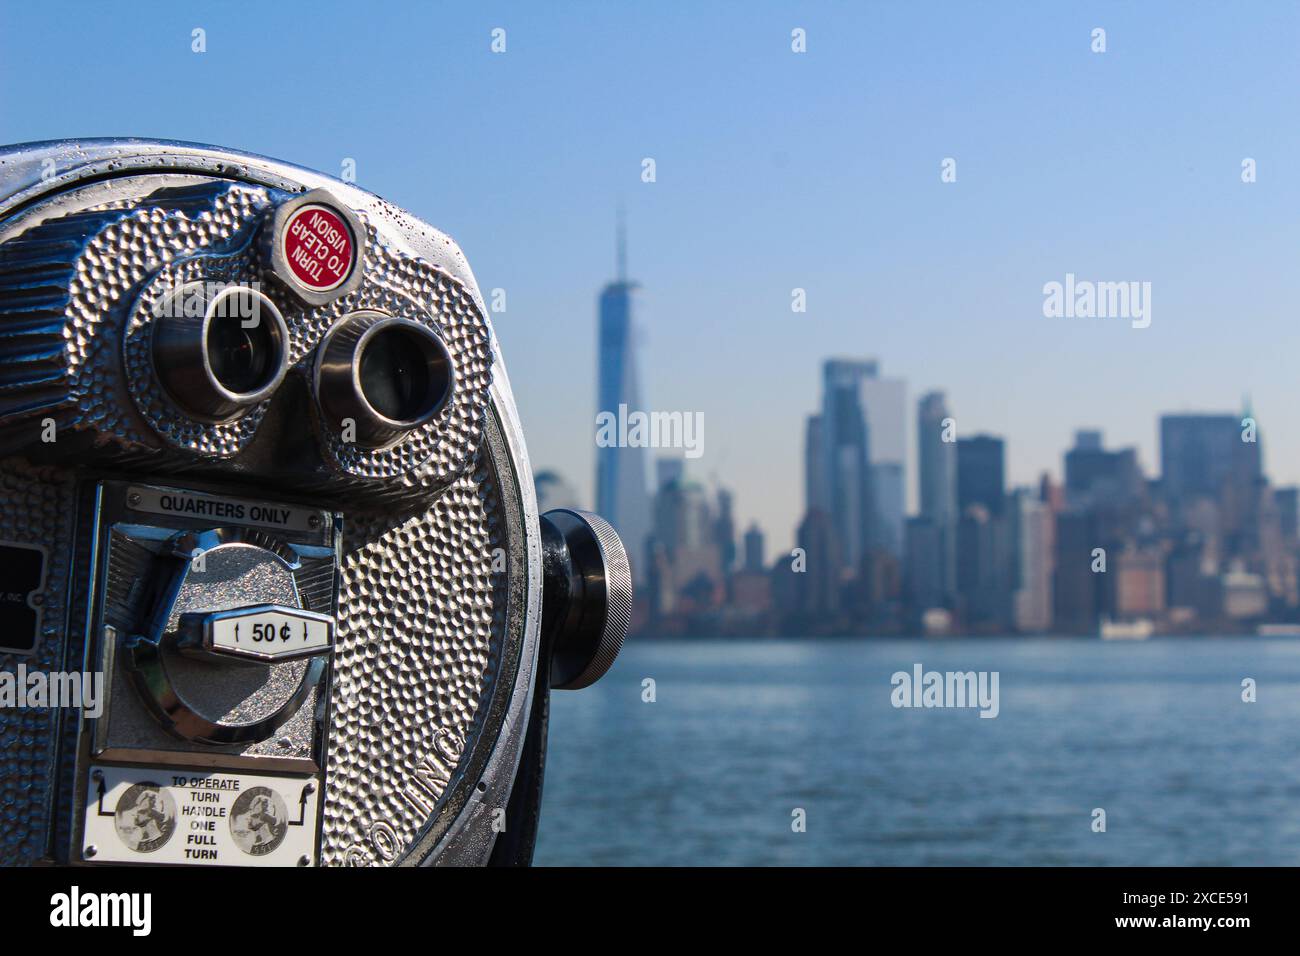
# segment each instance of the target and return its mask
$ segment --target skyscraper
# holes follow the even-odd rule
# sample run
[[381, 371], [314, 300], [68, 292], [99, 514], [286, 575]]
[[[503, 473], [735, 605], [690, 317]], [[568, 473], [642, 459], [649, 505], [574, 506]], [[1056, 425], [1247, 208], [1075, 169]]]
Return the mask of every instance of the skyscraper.
[[1217, 497], [1223, 489], [1224, 483], [1234, 478], [1258, 479], [1261, 472], [1259, 443], [1243, 441], [1242, 417], [1231, 414], [1171, 414], [1160, 418], [1162, 487], [1166, 496], [1173, 500], [1186, 500], [1195, 496]]
[[1161, 491], [1171, 500], [1180, 500], [1200, 495], [1213, 497], [1217, 495], [1222, 479], [1226, 476], [1229, 457], [1224, 453], [1237, 434], [1237, 423], [1227, 416], [1191, 415], [1163, 415], [1160, 420]]
[[830, 612], [836, 608], [841, 567], [839, 535], [833, 525], [831, 484], [828, 474], [829, 458], [826, 423], [823, 415], [810, 415], [806, 421], [804, 454], [805, 474], [805, 512], [796, 533], [797, 547], [802, 550], [806, 567], [801, 568], [786, 581], [779, 579], [778, 598], [789, 601], [792, 608], [805, 615], [815, 615]]
[[940, 530], [932, 520], [922, 515], [907, 520], [905, 531], [904, 594], [915, 623], [925, 611], [951, 603], [952, 588], [945, 586], [943, 540]]
[[905, 483], [903, 462], [874, 462], [870, 467], [874, 507], [870, 529], [870, 546], [898, 558], [902, 555], [905, 516]]
[[861, 378], [859, 388], [866, 419], [869, 438], [869, 462], [874, 510], [871, 518], [869, 545], [901, 558], [906, 504], [905, 466], [907, 438], [906, 384], [903, 380], [878, 377], [873, 370], [872, 374]]
[[720, 488], [717, 492], [717, 503], [718, 513], [713, 525], [715, 543], [718, 550], [721, 569], [724, 574], [729, 574], [735, 566], [737, 549], [733, 512], [733, 497], [731, 492]]
[[[626, 278], [626, 244], [621, 215], [618, 230], [618, 278], [604, 287], [599, 297], [598, 314], [599, 335], [597, 416], [604, 412], [618, 417], [620, 405], [631, 411], [641, 410], [636, 364], [634, 308], [636, 284]], [[651, 526], [651, 502], [647, 493], [648, 451], [645, 447], [611, 447], [597, 447], [596, 495], [597, 509], [618, 531], [628, 552], [634, 579], [645, 580], [645, 545]]]
[[956, 582], [957, 468], [957, 448], [954, 431], [949, 431], [944, 424], [950, 417], [943, 393], [936, 391], [925, 394], [918, 403], [917, 435], [918, 449], [920, 516], [929, 522], [937, 536], [938, 586], [942, 595], [949, 596], [955, 592]]
[[992, 517], [1003, 514], [1005, 489], [1004, 468], [1004, 444], [1002, 439], [987, 435], [977, 435], [970, 438], [960, 438], [957, 443], [957, 492], [959, 513], [963, 515], [971, 504], [981, 504]]
[[839, 562], [837, 551], [838, 538], [826, 513], [815, 509], [807, 513], [798, 528], [796, 536], [797, 548], [807, 556], [806, 566], [791, 576], [795, 579], [794, 596], [798, 610], [803, 614], [814, 618], [833, 614], [839, 610], [840, 596]]
[[821, 415], [810, 415], [806, 420], [804, 439], [805, 495], [805, 512], [828, 510], [829, 490], [825, 470], [826, 462], [823, 433], [823, 421]]
[[1011, 541], [1007, 522], [1001, 516], [993, 516], [983, 504], [973, 503], [963, 510], [958, 526], [957, 547], [957, 581], [965, 623], [972, 632], [1003, 632], [1012, 619]]
[[918, 403], [918, 446], [920, 515], [941, 523], [955, 520], [957, 512], [956, 476], [957, 467], [955, 440], [945, 441], [944, 421], [950, 417], [943, 392], [935, 391], [924, 394]]
[[837, 541], [838, 568], [856, 573], [868, 548], [874, 503], [870, 470], [870, 435], [861, 390], [862, 379], [875, 376], [877, 367], [874, 361], [832, 359], [824, 363], [820, 437], [824, 491], [819, 490], [816, 495], [827, 500], [819, 503], [829, 519], [832, 532]]
[[1022, 633], [1044, 633], [1051, 627], [1052, 606], [1053, 516], [1050, 506], [1028, 489], [1019, 489], [1010, 495], [1010, 514], [1012, 533], [1012, 568], [1011, 575], [1013, 624]]
[[1136, 449], [1132, 448], [1110, 451], [1104, 450], [1101, 431], [1085, 430], [1076, 433], [1075, 446], [1065, 454], [1065, 495], [1068, 506], [1075, 508], [1119, 509], [1134, 502], [1145, 494], [1146, 483], [1138, 463]]
[[756, 523], [752, 523], [744, 535], [744, 571], [756, 573], [762, 573], [765, 569], [765, 541], [763, 533]]
[[1262, 464], [1261, 438], [1248, 409], [1241, 414], [1179, 414], [1162, 416], [1160, 421], [1162, 492], [1173, 513], [1179, 517], [1192, 508], [1210, 503], [1217, 513], [1226, 556], [1243, 556], [1258, 548], [1261, 500], [1265, 487]]
[[[649, 550], [653, 556], [647, 580], [652, 615], [660, 617], [688, 610], [703, 611], [723, 601], [727, 574], [723, 566], [723, 550], [719, 540], [717, 516], [705, 487], [682, 476], [672, 478], [660, 486], [654, 498], [654, 521]], [[719, 490], [719, 501], [722, 508], [730, 512], [730, 492]], [[734, 556], [734, 541], [730, 546]]]
[[1293, 545], [1300, 534], [1300, 490], [1295, 487], [1277, 488], [1274, 493], [1274, 499], [1279, 515], [1280, 532], [1289, 545]]
[[1052, 595], [1054, 629], [1061, 633], [1096, 634], [1102, 599], [1101, 575], [1093, 570], [1093, 549], [1097, 547], [1098, 537], [1093, 516], [1087, 512], [1069, 511], [1056, 516]]
[[674, 482], [685, 481], [685, 458], [661, 456], [655, 460], [656, 492]]
[[1012, 619], [1010, 570], [1012, 546], [1010, 530], [1005, 519], [1004, 443], [1002, 439], [987, 434], [957, 440], [957, 495], [959, 512], [957, 542], [957, 586], [967, 626], [976, 631], [1002, 630]]

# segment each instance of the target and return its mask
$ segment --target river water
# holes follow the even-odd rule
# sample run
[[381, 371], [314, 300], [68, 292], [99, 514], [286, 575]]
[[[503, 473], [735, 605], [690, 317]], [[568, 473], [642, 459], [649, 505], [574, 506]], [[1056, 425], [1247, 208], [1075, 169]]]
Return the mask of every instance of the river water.
[[[1130, 642], [1054, 639], [712, 641], [686, 640], [631, 642], [607, 677], [586, 691], [555, 693], [537, 865], [939, 865], [1185, 865], [1300, 865], [1300, 641], [1280, 639], [1158, 639]], [[896, 708], [892, 674], [925, 670], [998, 673], [998, 717], [981, 719], [976, 708]], [[1256, 681], [1256, 702], [1242, 701], [1245, 678]], [[1105, 832], [1095, 829], [1103, 809]]]

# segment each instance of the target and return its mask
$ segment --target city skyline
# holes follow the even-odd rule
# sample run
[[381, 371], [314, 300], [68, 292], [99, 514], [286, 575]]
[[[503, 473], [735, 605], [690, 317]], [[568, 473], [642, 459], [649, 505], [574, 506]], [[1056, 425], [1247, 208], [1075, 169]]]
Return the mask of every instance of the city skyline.
[[[1006, 437], [987, 428], [966, 436], [958, 433], [956, 416], [949, 412], [946, 390], [923, 390], [913, 409], [908, 408], [908, 380], [882, 377], [880, 358], [838, 355], [821, 361], [822, 396], [816, 411], [805, 417], [801, 450], [804, 512], [819, 510], [859, 529], [845, 536], [835, 560], [846, 568], [857, 564], [865, 548], [878, 547], [904, 559], [905, 526], [948, 510], [943, 491], [930, 487], [934, 500], [927, 504], [925, 425], [938, 425], [953, 455], [928, 449], [931, 466], [953, 484], [951, 509], [959, 521], [969, 502], [980, 501], [999, 516], [1006, 502], [989, 489], [1020, 492], [1049, 480], [1067, 486], [1071, 454], [1100, 450], [1105, 429], [1094, 422], [1073, 427], [1074, 448], [1059, 452], [1060, 467], [1040, 462], [1034, 474], [1018, 480], [1008, 475]], [[615, 237], [615, 278], [603, 286], [597, 298], [597, 419], [618, 409], [651, 409], [640, 388], [642, 329], [637, 320], [642, 285], [628, 276], [625, 212], [619, 206]], [[682, 480], [686, 462], [671, 451], [603, 445], [596, 452], [594, 506], [626, 535], [630, 555], [644, 555], [657, 490], [663, 486], [666, 468]], [[955, 587], [955, 535], [940, 534], [948, 593]], [[1169, 440], [1166, 411], [1158, 416], [1156, 454], [1163, 479]], [[742, 522], [760, 529], [765, 547], [782, 531], [764, 525], [753, 510]], [[1144, 479], [1140, 443], [1134, 441], [1123, 449], [1136, 473]], [[1185, 409], [1173, 414], [1186, 419], [1224, 418], [1223, 413]], [[966, 467], [965, 487], [957, 481], [962, 453], [990, 467]], [[566, 494], [577, 497], [563, 469], [543, 468], [537, 474], [566, 481]], [[856, 483], [870, 501], [853, 499], [840, 485]], [[726, 487], [727, 476], [711, 471], [707, 478], [716, 490]], [[838, 449], [858, 444], [855, 460], [849, 465]], [[836, 396], [853, 393], [853, 409], [839, 409]], [[797, 547], [803, 520], [790, 531], [791, 544]], [[1252, 445], [1262, 471], [1262, 442]], [[909, 411], [914, 411], [918, 428], [908, 430]], [[1253, 414], [1246, 395], [1241, 416]], [[636, 568], [639, 582], [650, 562]], [[726, 490], [729, 510], [735, 493]]]
[[1262, 464], [1263, 429], [1248, 413], [1157, 413], [1161, 441], [1159, 474], [1145, 473], [1134, 448], [1109, 446], [1099, 429], [1077, 428], [1072, 445], [1062, 450], [1063, 479], [1057, 482], [1045, 470], [1035, 485], [1007, 483], [1003, 435], [956, 436], [943, 393], [928, 392], [916, 401], [917, 445], [937, 436], [912, 479], [919, 488], [920, 512], [907, 518], [903, 547], [895, 550], [875, 532], [883, 514], [872, 500], [880, 489], [868, 467], [867, 387], [880, 367], [873, 359], [826, 359], [822, 411], [808, 417], [805, 432], [805, 509], [794, 551], [764, 557], [765, 530], [755, 522], [744, 532], [739, 549], [732, 494], [723, 483], [710, 488], [687, 473], [683, 459], [658, 458], [648, 565], [649, 589], [638, 598], [637, 631], [649, 634], [809, 635], [814, 634], [894, 635], [1063, 634], [1142, 638], [1151, 634], [1245, 633], [1264, 626], [1300, 629], [1300, 487], [1271, 484]]
[[[1060, 465], [1044, 463], [1030, 479], [1021, 481], [1013, 480], [1005, 473], [991, 482], [1010, 491], [1034, 488], [1046, 477], [1065, 488], [1069, 456], [1080, 451], [1101, 450], [1100, 443], [1110, 437], [1106, 430], [1090, 423], [1074, 426], [1069, 434], [1074, 445], [1065, 445], [1058, 451]], [[733, 487], [729, 477], [712, 472], [704, 476], [690, 472], [688, 460], [671, 451], [659, 451], [650, 458], [650, 465], [658, 476], [653, 486], [662, 485], [665, 474], [701, 485], [710, 484], [716, 487]], [[1240, 412], [1203, 410], [1152, 411], [1157, 436], [1168, 429], [1169, 419], [1212, 420], [1222, 430], [1227, 419], [1234, 437], [1245, 428], [1244, 421], [1248, 415], [1258, 424], [1250, 408]], [[925, 504], [925, 467], [919, 465], [904, 472], [910, 500], [916, 501], [905, 512], [905, 518], [927, 517], [931, 512]], [[947, 418], [947, 393], [940, 389], [927, 390], [916, 402], [917, 419], [935, 422], [937, 435], [942, 421]], [[1007, 436], [986, 429], [972, 435], [959, 435], [954, 428], [952, 441], [935, 440], [941, 448], [951, 449], [954, 456], [963, 442], [980, 443], [993, 442], [1001, 446], [1003, 456], [1009, 443]], [[1162, 480], [1164, 470], [1145, 468], [1136, 446], [1128, 446], [1118, 451], [1129, 457], [1143, 480]], [[942, 492], [937, 492], [934, 510], [956, 515], [962, 509], [954, 486], [951, 506], [944, 504]], [[538, 471], [552, 481], [557, 478], [568, 479], [567, 473], [559, 469], [545, 468]], [[1264, 471], [1264, 441], [1254, 442], [1260, 471]], [[944, 412], [927, 415], [923, 409], [928, 400], [935, 400]], [[810, 414], [804, 422], [810, 431], [821, 425], [819, 414]], [[744, 523], [757, 523], [770, 545], [772, 530], [753, 517]], [[805, 469], [816, 457], [807, 455], [809, 440], [805, 429]], [[1299, 483], [1273, 481], [1273, 487], [1287, 488]], [[1169, 457], [1162, 446], [1155, 457], [1159, 462]], [[941, 466], [950, 469], [954, 484], [958, 467], [954, 464]], [[839, 364], [847, 360], [835, 357], [826, 361]], [[863, 359], [861, 363], [876, 366], [875, 359]], [[815, 501], [804, 494], [805, 508]], [[912, 457], [918, 462], [924, 460], [919, 452]], [[817, 485], [814, 481], [804, 483], [809, 488]]]
[[[627, 207], [632, 270], [642, 283], [642, 394], [649, 407], [700, 411], [709, 423], [707, 451], [695, 470], [727, 477], [741, 522], [757, 516], [776, 547], [790, 545], [801, 516], [802, 419], [816, 409], [820, 359], [832, 355], [874, 355], [915, 394], [942, 387], [955, 408], [959, 432], [1006, 434], [1010, 480], [1031, 483], [1084, 422], [1103, 429], [1115, 444], [1136, 445], [1148, 470], [1159, 452], [1152, 411], [1238, 408], [1245, 393], [1271, 429], [1268, 469], [1280, 482], [1300, 482], [1300, 424], [1293, 423], [1294, 253], [1300, 246], [1300, 179], [1289, 169], [1300, 148], [1294, 116], [1300, 10], [1290, 5], [1239, 10], [1172, 4], [937, 8], [934, 16], [891, 5], [768, 7], [534, 9], [510, 2], [487, 9], [376, 7], [360, 24], [343, 3], [259, 10], [259, 31], [233, 33], [220, 5], [143, 3], [129, 23], [109, 7], [85, 6], [62, 52], [81, 69], [49, 72], [39, 47], [22, 41], [43, 26], [38, 6], [6, 8], [0, 39], [0, 135], [6, 142], [124, 133], [227, 144], [344, 176], [438, 226], [461, 243], [487, 300], [500, 289], [507, 311], [492, 313], [536, 468], [564, 472], [585, 504], [594, 502], [592, 293], [611, 278], [610, 231], [615, 207]], [[302, 99], [299, 75], [284, 64], [381, 36], [388, 96], [341, 87], [328, 120], [279, 106]], [[1150, 327], [1109, 319], [1045, 318], [1042, 288], [1067, 277], [1152, 283]], [[194, 107], [228, 101], [230, 76], [257, 75], [259, 94], [237, 111]], [[445, 105], [413, 123], [412, 96]], [[191, 30], [208, 28], [206, 53], [191, 52]], [[1093, 53], [1090, 32], [1105, 27], [1107, 52]], [[791, 52], [793, 28], [806, 31], [807, 53]], [[495, 27], [508, 34], [506, 53], [490, 50]], [[159, 71], [186, 75], [185, 84], [157, 84]], [[793, 289], [805, 291], [807, 312], [792, 312]], [[85, 75], [97, 77], [97, 96], [82, 95]], [[655, 159], [655, 181], [642, 181], [644, 159]], [[1256, 164], [1256, 181], [1242, 182], [1244, 159]], [[955, 160], [955, 182], [942, 181], [945, 159]]]

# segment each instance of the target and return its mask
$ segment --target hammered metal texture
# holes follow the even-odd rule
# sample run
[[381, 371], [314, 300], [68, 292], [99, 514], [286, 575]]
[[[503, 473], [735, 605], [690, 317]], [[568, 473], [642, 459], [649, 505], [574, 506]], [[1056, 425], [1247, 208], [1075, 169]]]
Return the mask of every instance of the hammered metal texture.
[[333, 720], [322, 838], [322, 864], [381, 864], [390, 862], [410, 844], [445, 791], [457, 759], [474, 736], [480, 703], [490, 696], [508, 604], [507, 574], [493, 569], [494, 551], [508, 546], [499, 492], [491, 470], [481, 463], [471, 474], [454, 482], [427, 512], [399, 522], [383, 517], [351, 517], [345, 522], [332, 712]]
[[96, 453], [119, 464], [164, 472], [222, 467], [214, 458], [235, 459], [253, 438], [271, 399], [233, 423], [212, 425], [191, 420], [163, 394], [153, 371], [149, 343], [155, 300], [182, 280], [258, 282], [280, 309], [288, 326], [291, 370], [314, 390], [315, 349], [327, 331], [350, 311], [373, 309], [423, 322], [438, 332], [453, 359], [456, 389], [440, 414], [390, 448], [371, 450], [343, 443], [314, 406], [313, 421], [321, 461], [333, 472], [324, 479], [308, 466], [296, 481], [280, 476], [289, 491], [308, 486], [343, 492], [364, 489], [387, 497], [417, 498], [446, 484], [465, 471], [481, 444], [491, 378], [493, 347], [490, 329], [469, 288], [427, 263], [390, 249], [377, 223], [365, 222], [364, 280], [358, 290], [317, 308], [303, 305], [270, 274], [254, 240], [269, 208], [290, 196], [275, 189], [216, 181], [150, 191], [129, 208], [121, 202], [103, 203], [38, 224], [0, 246], [0, 329], [6, 337], [6, 378], [0, 406], [6, 448], [33, 444], [47, 416], [62, 430], [93, 434]]
[[[510, 545], [498, 474], [510, 470], [485, 444], [493, 358], [492, 333], [470, 287], [385, 243], [387, 220], [405, 219], [395, 207], [381, 206], [366, 226], [365, 277], [359, 290], [322, 307], [306, 307], [265, 272], [255, 235], [269, 208], [292, 194], [220, 180], [160, 190], [153, 182], [132, 204], [114, 200], [40, 223], [0, 245], [0, 337], [6, 361], [0, 389], [0, 454], [40, 455], [42, 460], [158, 479], [179, 473], [244, 494], [249, 484], [297, 501], [307, 496], [344, 513], [321, 852], [322, 863], [393, 863], [429, 823], [486, 727], [505, 636], [510, 589], [505, 566], [494, 559]], [[174, 278], [257, 277], [289, 328], [290, 374], [313, 390], [314, 349], [331, 326], [349, 311], [368, 307], [411, 318], [434, 327], [453, 358], [456, 392], [438, 417], [392, 448], [375, 451], [344, 446], [320, 418], [318, 403], [298, 417], [282, 414], [278, 396], [234, 425], [212, 426], [186, 421], [156, 388], [146, 346], [149, 296]], [[44, 641], [29, 666], [56, 670], [67, 638], [59, 630], [68, 607], [64, 589], [72, 547], [73, 487], [63, 470], [31, 468], [0, 457], [0, 538], [39, 542], [50, 548]], [[0, 712], [0, 862], [28, 862], [41, 854], [54, 733], [51, 714]], [[268, 474], [262, 452], [291, 432], [314, 443], [319, 462], [289, 463]], [[57, 424], [58, 441], [42, 445], [39, 436], [46, 417]]]
[[269, 405], [269, 400], [260, 403], [231, 423], [204, 423], [182, 414], [165, 394], [153, 364], [151, 334], [155, 315], [165, 297], [183, 284], [194, 281], [253, 284], [259, 279], [251, 259], [246, 254], [225, 257], [209, 256], [170, 263], [158, 271], [139, 294], [124, 331], [123, 358], [128, 387], [138, 410], [146, 419], [154, 432], [175, 448], [223, 457], [238, 453], [254, 435]]
[[[133, 298], [141, 282], [159, 268], [233, 239], [268, 202], [266, 191], [229, 186], [208, 197], [201, 187], [174, 190], [170, 206], [151, 206], [124, 214], [110, 211], [99, 215], [121, 217], [96, 232], [76, 261], [74, 275], [67, 292], [65, 340], [70, 395], [75, 399], [80, 413], [76, 422], [77, 429], [91, 427], [130, 443], [156, 446], [159, 442], [120, 401], [122, 382], [112, 373], [120, 367], [119, 305]], [[229, 455], [234, 449], [230, 445], [213, 447], [195, 443], [192, 450]], [[195, 199], [206, 199], [209, 208], [195, 208]]]
[[[72, 553], [73, 487], [65, 473], [54, 469], [33, 469], [13, 461], [0, 461], [0, 540], [42, 546], [47, 552], [42, 632], [33, 656], [0, 655], [0, 670], [16, 674], [19, 663], [24, 663], [29, 671], [49, 672], [63, 669], [64, 615], [69, 558]], [[4, 709], [0, 709], [0, 866], [34, 863], [44, 852], [58, 714], [50, 708]], [[67, 666], [80, 670], [79, 661]]]
[[291, 334], [290, 361], [294, 371], [308, 378], [314, 391], [314, 351], [327, 330], [351, 311], [372, 310], [421, 322], [436, 330], [452, 357], [456, 384], [450, 401], [434, 420], [410, 432], [401, 442], [389, 448], [373, 450], [343, 443], [333, 428], [317, 416], [318, 435], [331, 463], [348, 474], [371, 479], [400, 478], [406, 488], [427, 490], [443, 484], [464, 471], [480, 444], [491, 379], [492, 345], [488, 326], [465, 287], [423, 262], [400, 256], [385, 247], [374, 227], [367, 223], [365, 278], [358, 290], [322, 307], [306, 308], [275, 282], [263, 288], [283, 313]]

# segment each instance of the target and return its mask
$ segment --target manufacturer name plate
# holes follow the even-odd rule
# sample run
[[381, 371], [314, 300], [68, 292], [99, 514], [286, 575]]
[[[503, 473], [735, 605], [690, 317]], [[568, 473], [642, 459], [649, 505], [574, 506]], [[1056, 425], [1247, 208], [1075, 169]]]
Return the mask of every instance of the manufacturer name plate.
[[127, 493], [127, 506], [133, 511], [214, 521], [218, 523], [231, 523], [306, 532], [319, 530], [326, 517], [323, 511], [291, 506], [276, 502], [264, 502], [218, 496], [196, 492], [140, 486], [130, 486]]
[[316, 866], [316, 838], [320, 783], [315, 777], [276, 777], [238, 772], [182, 771], [174, 768], [92, 766], [89, 771], [82, 856], [88, 862], [146, 863], [227, 866]]
[[13, 542], [0, 542], [0, 652], [28, 655], [34, 653], [41, 633], [43, 596], [45, 584], [47, 556], [44, 547]]

